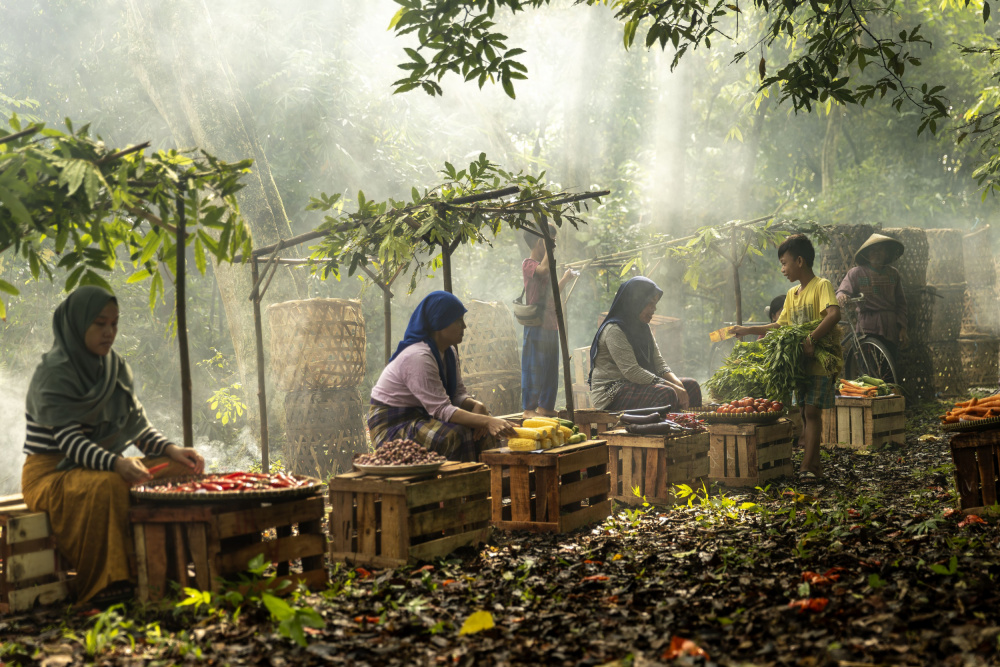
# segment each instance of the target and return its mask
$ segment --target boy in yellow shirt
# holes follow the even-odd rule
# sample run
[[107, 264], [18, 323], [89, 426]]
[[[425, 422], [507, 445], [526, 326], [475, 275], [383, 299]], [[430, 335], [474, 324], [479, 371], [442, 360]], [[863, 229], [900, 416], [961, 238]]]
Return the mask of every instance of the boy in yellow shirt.
[[823, 320], [803, 342], [803, 349], [809, 361], [807, 370], [808, 378], [796, 391], [796, 403], [802, 408], [804, 454], [800, 470], [800, 478], [804, 481], [813, 481], [821, 476], [820, 446], [822, 411], [834, 407], [834, 378], [827, 375], [822, 366], [814, 357], [816, 341], [830, 334], [836, 335], [835, 328], [841, 317], [840, 308], [834, 288], [828, 280], [815, 276], [812, 267], [815, 257], [815, 250], [810, 240], [804, 234], [795, 234], [788, 237], [777, 249], [782, 273], [790, 282], [799, 282], [799, 286], [789, 289], [781, 314], [776, 322], [766, 325], [734, 328], [732, 332], [735, 336], [760, 335], [782, 326], [803, 324], [818, 319]]

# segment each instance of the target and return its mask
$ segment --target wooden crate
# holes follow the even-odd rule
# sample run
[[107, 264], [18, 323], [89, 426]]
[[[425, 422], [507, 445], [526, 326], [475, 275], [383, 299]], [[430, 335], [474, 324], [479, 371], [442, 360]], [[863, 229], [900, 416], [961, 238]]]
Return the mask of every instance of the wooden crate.
[[756, 424], [709, 424], [710, 446], [710, 480], [730, 486], [745, 487], [755, 487], [771, 479], [792, 474], [793, 425], [788, 419], [781, 419], [776, 423], [764, 425]]
[[587, 525], [602, 521], [610, 515], [611, 502], [608, 496], [610, 489], [608, 446], [605, 440], [590, 440], [582, 443], [567, 445], [542, 452], [516, 452], [505, 448], [483, 451], [483, 461], [490, 465], [493, 526], [506, 530], [527, 530], [539, 532], [567, 533]]
[[903, 444], [905, 440], [905, 397], [892, 395], [873, 398], [858, 398], [838, 396], [835, 400], [835, 407], [824, 415], [822, 443], [827, 446], [840, 446], [856, 449], [867, 449], [887, 443]]
[[[679, 437], [633, 435], [621, 429], [607, 432], [611, 473], [611, 498], [620, 502], [633, 505], [640, 504], [644, 501], [655, 504], [674, 504], [684, 501], [675, 496], [673, 487], [677, 484], [686, 484], [696, 489], [707, 483], [710, 469], [709, 456], [710, 440], [707, 432]], [[640, 495], [634, 494], [637, 486]]]
[[[323, 497], [314, 496], [305, 499], [269, 504], [258, 501], [246, 501], [199, 505], [177, 505], [139, 504], [131, 507], [130, 514], [134, 534], [138, 575], [138, 598], [142, 601], [159, 601], [169, 593], [171, 582], [205, 591], [219, 591], [221, 586], [220, 578], [229, 578], [245, 571], [250, 560], [262, 553], [269, 562], [278, 564], [275, 588], [285, 581], [302, 582], [314, 590], [328, 585], [328, 573], [324, 560], [326, 540], [321, 523], [325, 511]], [[301, 559], [301, 573], [291, 573], [290, 564]], [[264, 540], [264, 533], [272, 530], [276, 537]]]
[[448, 463], [431, 475], [376, 477], [353, 472], [333, 478], [329, 483], [331, 510], [329, 523], [331, 560], [380, 567], [396, 567], [411, 561], [425, 561], [446, 556], [459, 547], [479, 545], [489, 536], [490, 500], [490, 472], [482, 463]]
[[68, 598], [70, 594], [68, 583], [71, 577], [58, 553], [47, 512], [30, 512], [24, 503], [21, 494], [0, 497], [0, 615], [30, 610], [35, 604], [44, 605], [51, 604]]
[[1000, 449], [1000, 431], [983, 431], [968, 433], [956, 433], [949, 442], [955, 467], [956, 486], [958, 491], [961, 510], [978, 509], [997, 504], [1000, 481], [998, 477], [998, 468]]
[[[574, 409], [575, 423], [581, 432], [591, 438], [601, 435], [608, 431], [611, 427], [619, 421], [619, 417], [610, 413], [592, 408]], [[569, 419], [567, 411], [559, 411], [558, 417], [564, 419]]]

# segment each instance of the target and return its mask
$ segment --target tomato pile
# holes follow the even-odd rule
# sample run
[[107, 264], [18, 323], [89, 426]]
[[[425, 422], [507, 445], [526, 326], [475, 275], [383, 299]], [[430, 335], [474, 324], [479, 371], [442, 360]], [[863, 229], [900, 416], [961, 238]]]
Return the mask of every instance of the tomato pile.
[[716, 409], [716, 413], [725, 414], [744, 414], [767, 413], [780, 413], [784, 408], [783, 404], [778, 401], [772, 401], [765, 398], [759, 398], [745, 397], [722, 405]]
[[140, 490], [173, 493], [195, 493], [260, 491], [304, 487], [314, 483], [310, 480], [301, 480], [282, 472], [267, 474], [247, 472], [232, 472], [234, 473], [206, 475], [196, 480], [179, 481], [144, 487]]

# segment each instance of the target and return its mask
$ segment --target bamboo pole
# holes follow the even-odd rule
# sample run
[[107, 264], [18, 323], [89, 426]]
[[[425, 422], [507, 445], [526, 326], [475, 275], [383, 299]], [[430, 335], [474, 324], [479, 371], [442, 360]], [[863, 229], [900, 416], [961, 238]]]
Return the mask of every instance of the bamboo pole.
[[[260, 298], [253, 294], [251, 298], [253, 302], [255, 335], [256, 344], [258, 393], [261, 431], [261, 455], [262, 461], [261, 466], [262, 472], [269, 473], [269, 448], [267, 418], [267, 409], [265, 383], [264, 361], [261, 314], [260, 309]], [[259, 282], [259, 270], [257, 258], [252, 256], [251, 261], [252, 280], [255, 285]]]
[[443, 283], [443, 290], [453, 294], [452, 278], [451, 249], [447, 244], [442, 244], [442, 261]]
[[539, 226], [544, 237], [549, 269], [550, 280], [553, 296], [553, 300], [559, 333], [563, 365], [563, 377], [568, 417], [569, 421], [575, 421], [575, 417], [569, 351], [565, 323], [556, 270], [557, 266], [554, 255], [554, 243], [549, 232], [547, 219], [543, 218]]
[[384, 347], [384, 363], [388, 366], [392, 353], [392, 335], [391, 312], [391, 292], [387, 289], [383, 289], [384, 333], [385, 338]]
[[731, 260], [733, 272], [733, 282], [735, 295], [736, 313], [736, 319], [737, 325], [742, 326], [743, 322], [742, 309], [742, 301], [741, 286], [739, 270], [740, 262], [738, 257], [737, 240], [738, 229], [735, 225], [732, 230], [731, 245], [731, 251], [732, 255]]
[[184, 188], [182, 182], [176, 200], [178, 218], [176, 236], [176, 282], [175, 287], [177, 330], [181, 371], [182, 417], [182, 424], [184, 447], [188, 448], [193, 447], [192, 385], [188, 341], [188, 332], [186, 318], [186, 254], [185, 250], [186, 236], [186, 216], [184, 196]]

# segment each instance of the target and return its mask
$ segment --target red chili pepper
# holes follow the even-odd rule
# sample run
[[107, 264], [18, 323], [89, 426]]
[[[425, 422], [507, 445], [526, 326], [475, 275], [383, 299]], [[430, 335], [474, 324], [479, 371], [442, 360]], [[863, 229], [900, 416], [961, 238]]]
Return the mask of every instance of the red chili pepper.
[[201, 484], [202, 488], [208, 491], [223, 491], [222, 486], [216, 483], [208, 482]]
[[147, 472], [151, 475], [164, 469], [170, 465], [169, 461], [164, 463], [160, 464], [148, 468]]

